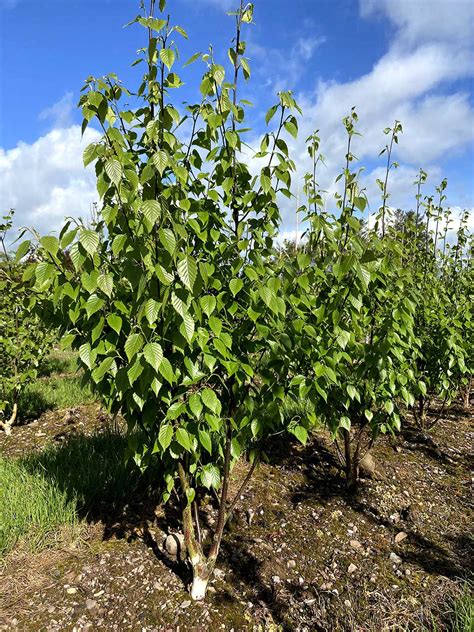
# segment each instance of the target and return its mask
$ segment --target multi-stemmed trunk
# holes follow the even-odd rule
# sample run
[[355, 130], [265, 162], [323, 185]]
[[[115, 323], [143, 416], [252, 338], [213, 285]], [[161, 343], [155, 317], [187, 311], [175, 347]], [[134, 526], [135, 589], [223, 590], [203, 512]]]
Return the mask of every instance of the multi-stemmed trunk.
[[11, 433], [12, 426], [13, 426], [16, 420], [18, 411], [18, 406], [16, 402], [13, 405], [12, 413], [9, 419], [5, 421], [4, 421], [0, 419], [0, 428], [3, 429], [6, 435], [10, 435]]
[[465, 410], [468, 410], [470, 406], [470, 399], [471, 387], [472, 377], [469, 377], [463, 395], [463, 406]]
[[[231, 434], [228, 433], [225, 449], [222, 483], [217, 521], [211, 545], [206, 555], [202, 545], [197, 506], [190, 498], [190, 486], [188, 476], [182, 463], [178, 464], [183, 501], [183, 508], [182, 513], [184, 537], [188, 558], [192, 568], [192, 581], [190, 593], [192, 599], [198, 601], [205, 598], [209, 582], [212, 577], [220, 549], [224, 528], [258, 464], [258, 458], [254, 459], [247, 474], [241, 484], [232, 501], [228, 504], [231, 454]], [[193, 503], [196, 511], [193, 519]]]
[[425, 396], [421, 395], [418, 398], [417, 404], [413, 408], [413, 415], [417, 426], [422, 431], [426, 429], [427, 411], [427, 404]]
[[344, 429], [342, 430], [344, 441], [344, 461], [346, 485], [347, 489], [350, 493], [354, 493], [357, 489], [359, 478], [360, 453], [361, 447], [361, 432], [355, 440], [355, 446], [352, 450], [352, 445], [351, 434], [349, 430]]

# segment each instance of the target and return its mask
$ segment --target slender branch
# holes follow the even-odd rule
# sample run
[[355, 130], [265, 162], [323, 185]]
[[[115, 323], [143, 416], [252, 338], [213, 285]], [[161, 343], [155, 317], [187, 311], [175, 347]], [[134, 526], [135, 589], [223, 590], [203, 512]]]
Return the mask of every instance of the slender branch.
[[252, 476], [260, 461], [259, 457], [255, 457], [255, 458], [247, 474], [238, 490], [227, 511], [225, 521], [227, 522], [231, 516], [242, 494], [245, 490]]

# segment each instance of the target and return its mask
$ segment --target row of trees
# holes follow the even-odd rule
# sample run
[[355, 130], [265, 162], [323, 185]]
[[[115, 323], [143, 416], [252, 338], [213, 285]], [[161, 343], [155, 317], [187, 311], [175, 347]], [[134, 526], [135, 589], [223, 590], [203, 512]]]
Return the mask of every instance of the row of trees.
[[[400, 123], [386, 129], [386, 178], [380, 182], [381, 205], [369, 227], [362, 220], [368, 203], [358, 179], [353, 152], [357, 120], [354, 109], [344, 121], [347, 137], [347, 153], [333, 212], [326, 211], [316, 173], [321, 160], [317, 133], [306, 140], [313, 167], [305, 180], [305, 202], [298, 211], [305, 214], [306, 236], [298, 247], [284, 250], [277, 248], [281, 195], [291, 199], [291, 178], [295, 168], [285, 137], [297, 135], [299, 107], [291, 94], [283, 91], [265, 118], [270, 127], [257, 151], [258, 172], [251, 171], [244, 153], [245, 101], [239, 98], [238, 86], [251, 75], [241, 29], [252, 20], [252, 5], [242, 5], [234, 15], [237, 33], [228, 52], [232, 75], [214, 60], [213, 52], [192, 56], [205, 64], [200, 103], [187, 106], [184, 116], [172, 103], [170, 94], [182, 84], [174, 69], [177, 56], [176, 37], [186, 37], [185, 30], [156, 15], [154, 0], [132, 21], [145, 29], [147, 40], [139, 59], [147, 68], [135, 94], [127, 90], [114, 74], [87, 80], [80, 102], [86, 127], [93, 119], [104, 132], [101, 140], [85, 148], [84, 164], [94, 163], [102, 209], [92, 226], [70, 219], [59, 235], [21, 243], [16, 257], [20, 260], [34, 247], [36, 261], [27, 264], [22, 278], [33, 285], [36, 307], [45, 322], [61, 330], [64, 342], [77, 349], [88, 379], [113, 413], [121, 411], [130, 429], [129, 456], [143, 469], [158, 460], [166, 503], [174, 488], [181, 500], [185, 544], [193, 571], [192, 598], [203, 599], [216, 562], [226, 523], [260, 459], [264, 458], [270, 436], [287, 431], [305, 443], [314, 423], [323, 421], [332, 435], [344, 465], [348, 487], [354, 490], [362, 455], [379, 435], [400, 430], [403, 415], [408, 408], [423, 429], [434, 419], [428, 414], [433, 403], [449, 404], [473, 368], [470, 348], [472, 292], [472, 255], [464, 223], [451, 246], [443, 217], [445, 182], [438, 188], [438, 199], [423, 196], [424, 172], [417, 183], [417, 211], [395, 222], [390, 218], [388, 184], [393, 167], [392, 151], [402, 131]], [[218, 490], [218, 517], [210, 539], [202, 541], [200, 504], [206, 489]], [[239, 482], [236, 497], [230, 497], [229, 486], [233, 464], [244, 454], [249, 458], [248, 474]], [[303, 418], [286, 419], [282, 402], [309, 399], [311, 411]], [[121, 104], [136, 99], [136, 107]]]

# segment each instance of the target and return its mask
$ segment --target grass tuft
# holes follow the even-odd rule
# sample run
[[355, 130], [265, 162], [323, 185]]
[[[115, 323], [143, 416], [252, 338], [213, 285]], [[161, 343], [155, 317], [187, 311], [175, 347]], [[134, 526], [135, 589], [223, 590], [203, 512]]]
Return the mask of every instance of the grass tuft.
[[31, 454], [22, 460], [23, 466], [33, 475], [44, 476], [68, 498], [74, 502], [80, 517], [96, 517], [105, 511], [111, 513], [128, 501], [136, 488], [138, 477], [137, 469], [123, 461], [127, 442], [126, 436], [108, 429], [89, 436], [79, 435], [71, 436], [60, 446], [49, 446], [43, 452]]
[[44, 411], [72, 407], [86, 404], [94, 402], [96, 398], [88, 386], [82, 384], [79, 376], [56, 376], [52, 376], [39, 379], [25, 387], [20, 396], [18, 405], [20, 417], [24, 420], [40, 416]]
[[57, 541], [58, 534], [66, 530], [73, 532], [78, 523], [75, 499], [71, 498], [54, 482], [39, 472], [31, 473], [23, 463], [17, 461], [0, 458], [0, 554], [3, 555], [12, 549], [20, 539], [24, 540], [29, 551], [37, 551], [52, 545]]

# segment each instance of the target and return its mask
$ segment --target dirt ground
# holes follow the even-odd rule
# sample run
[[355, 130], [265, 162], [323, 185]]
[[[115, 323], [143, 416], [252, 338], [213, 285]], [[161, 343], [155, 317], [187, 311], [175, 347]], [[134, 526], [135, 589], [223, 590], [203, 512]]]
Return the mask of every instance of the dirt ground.
[[[381, 438], [372, 449], [378, 472], [371, 480], [363, 480], [356, 496], [347, 495], [331, 442], [323, 433], [315, 435], [309, 446], [293, 445], [290, 454], [277, 444], [272, 447], [270, 462], [259, 467], [224, 538], [222, 554], [206, 603], [192, 603], [185, 587], [190, 576], [186, 565], [172, 563], [163, 552], [164, 536], [178, 528], [174, 506], [154, 510], [148, 503], [123, 506], [121, 515], [110, 515], [86, 524], [77, 542], [33, 555], [25, 553], [20, 546], [7, 556], [0, 573], [0, 630], [50, 631], [111, 630], [155, 631], [222, 630], [368, 631], [449, 629], [445, 613], [473, 567], [473, 408], [469, 413], [454, 405], [432, 431], [433, 441], [408, 428], [396, 439]], [[60, 443], [70, 433], [90, 433], [107, 423], [98, 405], [48, 413], [33, 424], [15, 429], [11, 437], [0, 437], [0, 453], [16, 457], [41, 448], [51, 441]], [[247, 469], [246, 463], [237, 464], [237, 473]], [[207, 519], [213, 520], [212, 501]]]

